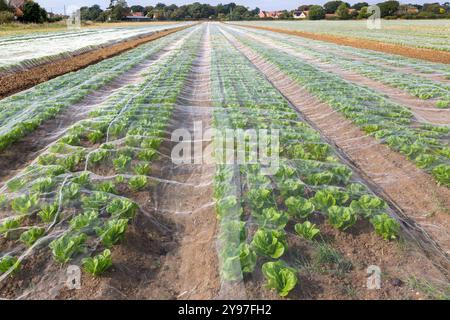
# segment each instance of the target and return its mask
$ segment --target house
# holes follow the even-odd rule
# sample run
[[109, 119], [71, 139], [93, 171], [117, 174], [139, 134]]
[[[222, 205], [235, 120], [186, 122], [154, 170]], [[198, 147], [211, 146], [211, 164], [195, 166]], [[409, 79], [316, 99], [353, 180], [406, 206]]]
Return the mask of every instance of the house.
[[23, 7], [26, 1], [27, 0], [11, 0], [7, 1], [8, 6], [9, 6], [14, 9], [14, 14], [16, 18], [24, 16], [23, 15]]
[[282, 13], [282, 11], [260, 11], [259, 16], [261, 19], [270, 18], [274, 19], [278, 19]]
[[303, 10], [305, 11], [301, 11], [298, 10], [294, 11], [293, 15], [294, 19], [307, 19], [308, 17], [309, 11]]

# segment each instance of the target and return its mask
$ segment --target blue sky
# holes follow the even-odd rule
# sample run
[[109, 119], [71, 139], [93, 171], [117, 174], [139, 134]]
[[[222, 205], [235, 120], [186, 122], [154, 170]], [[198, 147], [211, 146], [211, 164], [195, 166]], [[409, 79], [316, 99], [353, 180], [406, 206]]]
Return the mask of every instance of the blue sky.
[[[292, 9], [296, 8], [302, 4], [323, 4], [329, 0], [310, 0], [306, 1], [292, 0], [276, 0], [278, 1], [270, 0], [224, 0], [220, 1], [210, 0], [206, 0], [202, 1], [198, 0], [197, 2], [214, 4], [234, 2], [241, 5], [244, 5], [251, 8], [258, 7], [263, 10], [269, 10]], [[65, 4], [67, 6], [74, 5], [81, 6], [97, 4], [104, 8], [109, 4], [109, 0], [34, 0], [47, 9], [56, 12], [63, 12]], [[173, 3], [179, 5], [196, 2], [195, 0], [185, 1], [187, 0], [169, 0], [165, 1], [141, 0], [127, 0], [129, 5], [139, 4], [142, 5], [154, 5], [159, 2], [162, 2], [166, 4], [171, 4]], [[405, 3], [416, 3], [431, 2], [435, 2], [439, 0], [412, 0]], [[365, 1], [369, 3], [375, 3], [383, 1], [373, 1], [361, 0], [359, 1], [347, 1], [350, 3]]]

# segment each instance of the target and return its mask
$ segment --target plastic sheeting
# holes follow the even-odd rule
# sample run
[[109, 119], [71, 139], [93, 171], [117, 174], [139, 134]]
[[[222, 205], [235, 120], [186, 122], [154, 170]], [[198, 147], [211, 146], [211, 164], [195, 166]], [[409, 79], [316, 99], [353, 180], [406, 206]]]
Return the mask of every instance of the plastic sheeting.
[[4, 37], [0, 38], [0, 72], [29, 68], [46, 62], [50, 62], [56, 59], [77, 55], [98, 48], [110, 45], [125, 40], [129, 40], [149, 35], [153, 33], [186, 25], [186, 23], [178, 24], [166, 24], [141, 27], [101, 28], [93, 29], [84, 29], [74, 32], [74, 31], [53, 33]]

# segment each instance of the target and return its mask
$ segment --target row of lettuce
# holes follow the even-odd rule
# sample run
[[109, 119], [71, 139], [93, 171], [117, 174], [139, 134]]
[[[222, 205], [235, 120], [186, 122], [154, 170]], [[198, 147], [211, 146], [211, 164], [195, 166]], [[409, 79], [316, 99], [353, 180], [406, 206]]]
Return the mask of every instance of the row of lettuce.
[[130, 222], [142, 208], [132, 199], [137, 193], [149, 194], [152, 161], [158, 156], [158, 149], [166, 136], [166, 129], [178, 96], [182, 90], [199, 46], [201, 33], [196, 26], [174, 50], [150, 66], [146, 71], [140, 83], [128, 86], [118, 91], [91, 113], [88, 118], [75, 124], [31, 165], [18, 175], [7, 182], [1, 191], [0, 206], [0, 234], [7, 239], [1, 249], [0, 266], [1, 280], [19, 271], [22, 263], [33, 259], [33, 254], [49, 247], [57, 263], [82, 263], [84, 271], [98, 276], [112, 266], [112, 261], [110, 248], [123, 238]]
[[[426, 76], [419, 76], [406, 71], [403, 71], [397, 67], [398, 63], [394, 65], [387, 65], [375, 64], [366, 58], [362, 58], [355, 60], [354, 53], [350, 54], [336, 52], [337, 45], [320, 42], [315, 43], [314, 41], [305, 42], [298, 37], [293, 36], [289, 36], [268, 32], [264, 32], [264, 36], [265, 40], [269, 40], [278, 46], [285, 46], [290, 49], [294, 49], [299, 53], [315, 58], [322, 62], [334, 64], [337, 64], [339, 68], [346, 70], [350, 70], [369, 78], [390, 86], [403, 90], [423, 100], [433, 99], [436, 107], [441, 108], [446, 108], [450, 107], [450, 86], [448, 82], [433, 80]], [[262, 31], [246, 29], [245, 32], [262, 35]], [[411, 64], [406, 68], [412, 68]], [[338, 60], [335, 59], [338, 53]]]
[[121, 76], [125, 75], [134, 67], [146, 61], [172, 43], [187, 33], [187, 29], [143, 45], [124, 54], [103, 61], [76, 72], [66, 74], [36, 86], [31, 89], [4, 99], [0, 101], [0, 150], [4, 149], [35, 130], [44, 122], [55, 117], [60, 113], [71, 106], [80, 102], [90, 94], [102, 88]]
[[345, 81], [337, 75], [328, 73], [320, 70], [314, 66], [296, 57], [282, 51], [267, 47], [241, 33], [232, 33], [241, 42], [255, 51], [268, 61], [272, 63], [316, 97], [338, 111], [368, 134], [374, 137], [394, 150], [404, 155], [418, 167], [431, 173], [439, 185], [450, 187], [450, 146], [448, 142], [450, 134], [450, 127], [418, 123], [411, 112], [406, 108], [391, 101], [384, 96], [369, 88]]
[[[219, 239], [219, 253], [222, 280], [231, 281], [242, 281], [246, 274], [252, 274], [259, 266], [267, 281], [267, 287], [276, 290], [280, 296], [286, 296], [296, 287], [298, 280], [297, 271], [288, 259], [282, 258], [288, 256], [290, 238], [299, 236], [306, 241], [321, 241], [321, 231], [314, 221], [318, 221], [317, 217], [325, 217], [329, 224], [342, 231], [351, 229], [359, 219], [369, 219], [376, 233], [388, 241], [397, 238], [401, 229], [399, 223], [389, 215], [389, 208], [383, 200], [373, 195], [363, 184], [356, 182], [352, 176], [352, 171], [337, 158], [328, 144], [324, 143], [319, 134], [305, 123], [276, 89], [234, 48], [228, 42], [216, 26], [212, 30], [212, 95], [215, 102], [214, 117], [214, 127], [219, 133], [229, 129], [238, 130], [257, 129], [280, 130], [279, 147], [271, 143], [267, 148], [272, 152], [280, 152], [280, 166], [275, 174], [265, 174], [264, 167], [256, 161], [257, 155], [249, 151], [254, 150], [249, 138], [245, 136], [248, 163], [218, 163], [214, 183], [217, 218], [220, 226]], [[216, 157], [220, 159], [229, 151], [222, 139], [215, 139]]]
[[6, 73], [26, 70], [41, 65], [54, 62], [60, 59], [64, 59], [126, 41], [134, 40], [151, 35], [155, 33], [189, 25], [189, 23], [180, 23], [178, 24], [157, 24], [142, 26], [127, 26], [111, 28], [84, 28], [80, 30], [34, 33], [29, 33], [24, 35], [6, 36], [0, 38], [0, 47], [2, 51], [2, 60], [0, 60], [0, 73]]

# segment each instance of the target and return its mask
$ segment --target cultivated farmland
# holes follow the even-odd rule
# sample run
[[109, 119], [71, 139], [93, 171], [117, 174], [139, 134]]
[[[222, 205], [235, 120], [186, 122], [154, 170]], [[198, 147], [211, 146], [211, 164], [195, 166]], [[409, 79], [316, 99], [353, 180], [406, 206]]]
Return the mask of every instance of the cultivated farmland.
[[[37, 40], [33, 56], [0, 55], [4, 76], [30, 70], [38, 65], [71, 58], [92, 39], [91, 51], [162, 29], [178, 29], [120, 54], [44, 82], [0, 100], [0, 297], [8, 299], [441, 299], [449, 298], [450, 208], [450, 64], [337, 44], [332, 41], [254, 28], [256, 23], [245, 22], [237, 24], [209, 23], [167, 25], [68, 32], [62, 39], [79, 38], [69, 49], [57, 39], [63, 34], [34, 35], [62, 45], [47, 51]], [[445, 34], [429, 31], [425, 26], [441, 30], [442, 24], [422, 21], [413, 27], [414, 46], [427, 48], [439, 55], [449, 49]], [[392, 23], [379, 41], [402, 46], [403, 23]], [[282, 28], [317, 32], [323, 32], [305, 23], [285, 22]], [[371, 269], [382, 272], [378, 289], [371, 289], [366, 278]], [[0, 38], [0, 49], [20, 44], [27, 36]], [[343, 34], [347, 37], [370, 37], [372, 33], [359, 29]], [[350, 29], [348, 23], [337, 24], [337, 31]], [[279, 26], [274, 23], [258, 22], [258, 26]]]

